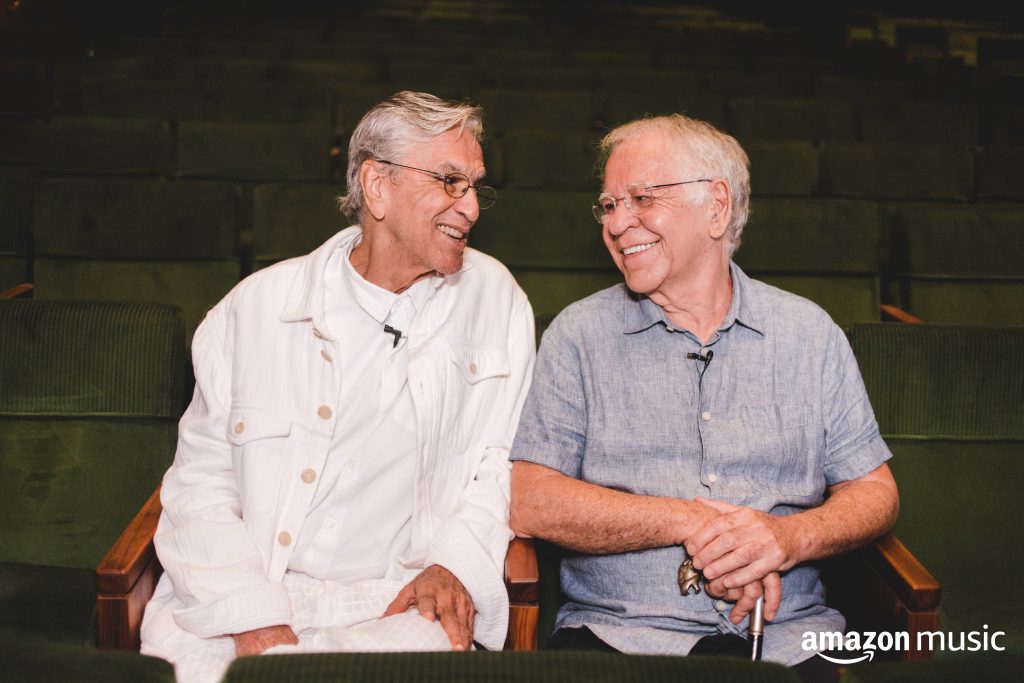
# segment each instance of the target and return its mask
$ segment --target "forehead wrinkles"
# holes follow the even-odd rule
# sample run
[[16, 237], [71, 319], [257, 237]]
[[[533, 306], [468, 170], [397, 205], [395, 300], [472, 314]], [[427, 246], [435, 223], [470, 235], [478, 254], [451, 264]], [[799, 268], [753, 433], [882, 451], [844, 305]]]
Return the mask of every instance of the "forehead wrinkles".
[[613, 189], [618, 193], [624, 193], [632, 189], [684, 180], [688, 164], [684, 163], [676, 140], [661, 131], [651, 130], [623, 140], [612, 152], [606, 164], [603, 191], [610, 194]]

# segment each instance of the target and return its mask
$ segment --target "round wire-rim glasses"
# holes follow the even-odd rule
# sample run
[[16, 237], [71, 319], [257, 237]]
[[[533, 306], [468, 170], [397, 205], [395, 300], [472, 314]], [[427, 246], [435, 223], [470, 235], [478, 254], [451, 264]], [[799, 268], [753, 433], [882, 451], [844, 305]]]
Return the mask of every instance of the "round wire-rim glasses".
[[490, 186], [472, 183], [468, 177], [461, 173], [442, 173], [396, 163], [382, 159], [375, 159], [377, 162], [392, 166], [425, 173], [442, 182], [444, 188], [447, 194], [456, 199], [464, 197], [471, 187], [475, 192], [480, 210], [488, 209], [497, 202], [497, 192]]
[[710, 177], [692, 180], [652, 185], [644, 185], [631, 188], [625, 196], [616, 198], [607, 193], [600, 195], [596, 204], [592, 205], [593, 214], [598, 223], [603, 225], [606, 219], [610, 218], [620, 202], [631, 212], [635, 214], [640, 209], [646, 209], [653, 205], [655, 197], [652, 193], [653, 190], [669, 187], [704, 182], [711, 182]]

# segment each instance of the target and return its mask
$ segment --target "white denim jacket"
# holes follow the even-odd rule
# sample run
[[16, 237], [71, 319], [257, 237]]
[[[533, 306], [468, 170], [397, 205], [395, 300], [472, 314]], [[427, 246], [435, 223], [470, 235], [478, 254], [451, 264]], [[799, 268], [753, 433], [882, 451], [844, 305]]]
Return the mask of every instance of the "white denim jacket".
[[[344, 330], [327, 330], [324, 317], [324, 269], [333, 250], [361, 237], [358, 225], [342, 231], [311, 254], [274, 265], [247, 278], [209, 312], [192, 341], [196, 386], [192, 403], [180, 421], [177, 453], [162, 487], [163, 512], [154, 543], [165, 571], [143, 622], [143, 651], [173, 660], [202, 643], [202, 639], [290, 622], [291, 609], [282, 580], [315, 491], [307, 470], [322, 473], [330, 446], [333, 420], [345, 407], [338, 404], [341, 365], [330, 360], [343, 352]], [[435, 279], [433, 293], [409, 331], [408, 381], [416, 414], [418, 465], [413, 505], [411, 553], [393, 560], [385, 578], [407, 583], [426, 566], [439, 563], [457, 576], [471, 594], [477, 613], [474, 638], [487, 648], [501, 649], [507, 628], [508, 602], [503, 580], [503, 561], [512, 534], [508, 525], [510, 467], [507, 457], [529, 384], [535, 355], [533, 316], [528, 299], [501, 263], [469, 248], [460, 273]]]

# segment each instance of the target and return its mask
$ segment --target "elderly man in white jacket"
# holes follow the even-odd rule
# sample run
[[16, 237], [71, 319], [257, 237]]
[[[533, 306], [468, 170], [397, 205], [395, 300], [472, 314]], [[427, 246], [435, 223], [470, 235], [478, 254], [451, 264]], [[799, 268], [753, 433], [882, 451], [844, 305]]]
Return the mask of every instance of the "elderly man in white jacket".
[[501, 648], [507, 625], [508, 603], [501, 574], [509, 539], [509, 451], [534, 362], [533, 312], [524, 294], [501, 263], [466, 246], [478, 214], [497, 200], [493, 189], [483, 185], [482, 112], [477, 107], [404, 91], [379, 103], [363, 117], [350, 142], [344, 212], [359, 221], [308, 255], [280, 263], [248, 277], [209, 312], [193, 338], [196, 393], [180, 424], [177, 454], [162, 486], [163, 513], [154, 543], [165, 572], [145, 613], [142, 651], [174, 661], [179, 681], [218, 680], [234, 657], [265, 652], [446, 649]]

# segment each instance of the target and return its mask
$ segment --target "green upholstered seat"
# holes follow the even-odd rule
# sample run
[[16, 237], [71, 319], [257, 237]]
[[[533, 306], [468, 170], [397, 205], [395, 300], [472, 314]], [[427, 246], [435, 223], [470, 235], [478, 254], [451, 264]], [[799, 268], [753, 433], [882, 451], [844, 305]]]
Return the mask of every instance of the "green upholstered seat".
[[17, 171], [0, 172], [0, 291], [29, 281], [32, 246], [32, 217], [34, 206], [35, 181], [30, 173]]
[[980, 143], [987, 145], [1024, 146], [1024, 106], [1006, 101], [997, 100], [982, 107], [980, 115]]
[[172, 457], [176, 438], [176, 421], [184, 406], [186, 360], [183, 323], [179, 309], [156, 303], [0, 301], [0, 600], [0, 626], [82, 644], [90, 640], [95, 596], [91, 571], [159, 482]]
[[177, 136], [177, 174], [181, 177], [220, 178], [254, 180], [307, 181], [328, 180], [330, 168], [330, 151], [333, 134], [328, 125], [306, 124], [250, 123], [190, 121], [181, 123]]
[[883, 434], [895, 457], [889, 462], [901, 491], [901, 513], [895, 532], [936, 577], [943, 588], [939, 625], [943, 631], [1005, 630], [1007, 644], [1024, 648], [1024, 621], [1018, 601], [1010, 597], [1019, 591], [1020, 567], [1024, 559], [1024, 543], [1017, 531], [1024, 520], [1024, 499], [1019, 495], [1024, 471], [1024, 327], [981, 327], [925, 324], [903, 325], [878, 323], [853, 326], [847, 331]]
[[633, 84], [632, 80], [635, 74], [619, 69], [617, 73], [606, 74], [608, 79], [607, 92], [602, 110], [604, 121], [611, 127], [648, 115], [665, 115], [680, 113], [707, 121], [719, 126], [726, 127], [725, 98], [715, 95], [703, 95], [687, 94], [686, 88], [672, 89], [653, 88], [648, 90], [631, 91], [625, 89]]
[[744, 145], [750, 161], [751, 183], [751, 191], [754, 196], [810, 196], [817, 192], [820, 173], [819, 150], [807, 141], [779, 141], [777, 142], [756, 142]]
[[1023, 208], [1018, 205], [964, 205], [905, 204], [896, 206], [889, 222], [892, 280], [890, 297], [901, 307], [928, 322], [975, 324], [1024, 324], [1024, 263], [1019, 256], [1024, 252]]
[[861, 139], [866, 142], [884, 142], [977, 145], [978, 140], [978, 111], [976, 105], [933, 102], [913, 102], [898, 100], [884, 100], [861, 103], [860, 108]]
[[265, 656], [240, 658], [234, 661], [223, 679], [225, 683], [244, 683], [301, 681], [305, 683], [349, 682], [372, 683], [424, 683], [438, 681], [453, 683], [509, 683], [527, 681], [535, 683], [587, 683], [635, 681], [639, 683], [655, 683], [661, 681], [741, 681], [747, 683], [792, 682], [800, 680], [794, 672], [777, 664], [755, 663], [736, 658], [629, 656], [608, 653], [562, 652], [543, 652], [396, 653], [367, 653]]
[[343, 192], [336, 184], [275, 184], [257, 186], [254, 191], [252, 248], [255, 269], [283, 259], [306, 254], [314, 249], [335, 233], [347, 226], [348, 222], [338, 209], [337, 198]]
[[992, 202], [1024, 202], [1024, 183], [1020, 182], [1019, 174], [1024, 162], [1024, 146], [1011, 146], [989, 145], [976, 150], [975, 159], [976, 167], [975, 196], [979, 201]]
[[1024, 652], [980, 651], [939, 658], [929, 661], [897, 663], [863, 663], [849, 667], [842, 679], [843, 683], [927, 683], [960, 681], [995, 682], [1018, 680], [1024, 665]]
[[563, 131], [536, 129], [517, 129], [507, 131], [500, 140], [503, 163], [503, 181], [506, 186], [515, 189], [541, 189], [551, 191], [590, 191], [596, 196], [600, 186], [594, 165], [598, 136], [581, 130]]
[[863, 201], [797, 199], [770, 199], [761, 197], [752, 200], [750, 220], [743, 233], [741, 246], [735, 256], [736, 261], [750, 276], [808, 298], [822, 306], [839, 325], [879, 320], [880, 287], [879, 280], [879, 254], [881, 227], [879, 208], [876, 203]]
[[729, 105], [729, 124], [726, 130], [744, 143], [769, 140], [803, 140], [813, 143], [828, 141], [854, 141], [857, 130], [853, 106], [847, 102], [836, 100], [796, 99], [780, 99], [773, 97], [757, 98], [734, 98]]
[[190, 335], [209, 308], [225, 295], [239, 279], [240, 264], [236, 254], [239, 190], [232, 184], [204, 182], [128, 181], [63, 179], [43, 182], [38, 191], [35, 207], [35, 297], [44, 299], [160, 301], [180, 306], [185, 313], [186, 329]]
[[827, 196], [879, 199], [966, 201], [971, 195], [974, 181], [972, 152], [967, 146], [950, 144], [870, 143], [835, 143], [825, 145], [822, 152], [821, 191]]
[[593, 125], [595, 117], [595, 108], [592, 94], [586, 90], [508, 89], [482, 89], [471, 93], [473, 101], [483, 106], [487, 115], [486, 123], [492, 133], [514, 129], [538, 129], [577, 131], [589, 131]]
[[21, 683], [175, 683], [173, 666], [165, 660], [136, 653], [105, 651], [90, 647], [72, 644], [63, 644], [27, 638], [23, 634], [0, 630], [0, 659], [3, 669], [3, 680]]

